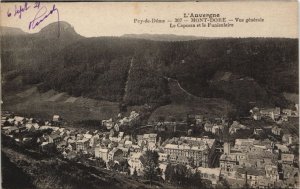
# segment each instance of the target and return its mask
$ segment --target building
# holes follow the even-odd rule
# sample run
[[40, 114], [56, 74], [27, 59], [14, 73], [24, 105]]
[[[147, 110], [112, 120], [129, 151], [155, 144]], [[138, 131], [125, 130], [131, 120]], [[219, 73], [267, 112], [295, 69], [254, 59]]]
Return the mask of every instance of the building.
[[135, 169], [137, 171], [137, 175], [139, 176], [143, 175], [143, 172], [144, 168], [142, 162], [140, 160], [141, 155], [142, 157], [142, 153], [140, 152], [131, 152], [128, 158], [128, 163], [130, 166], [130, 172], [132, 176], [134, 172]]
[[23, 117], [19, 116], [15, 116], [14, 119], [14, 124], [17, 125], [21, 125], [25, 123], [26, 119]]
[[264, 109], [260, 110], [261, 115], [264, 117], [268, 117], [274, 120], [277, 120], [280, 116], [280, 109], [281, 108], [278, 107], [274, 108]]
[[296, 136], [292, 136], [294, 135], [287, 133], [289, 134], [284, 134], [282, 137], [282, 142], [285, 144], [293, 144], [294, 142], [298, 142], [298, 138]]
[[171, 162], [184, 164], [185, 165], [192, 164], [198, 167], [200, 166], [203, 167], [211, 167], [213, 163], [214, 158], [215, 146], [215, 139], [200, 138], [188, 137], [182, 137], [181, 136], [180, 141], [185, 143], [177, 144], [166, 144], [164, 147], [164, 152], [168, 155]]
[[221, 172], [222, 176], [235, 178], [235, 176], [237, 173], [237, 169], [242, 168], [253, 168], [261, 170], [264, 170], [266, 165], [276, 165], [276, 161], [278, 157], [277, 155], [273, 153], [272, 148], [273, 150], [273, 145], [271, 141], [267, 140], [261, 141], [257, 140], [241, 139], [236, 139], [235, 146], [231, 149], [229, 143], [224, 143], [224, 154], [222, 154], [219, 161], [220, 161]]
[[212, 129], [211, 130], [212, 133], [217, 135], [220, 134], [221, 130], [222, 132], [223, 126], [224, 125], [213, 125]]
[[229, 133], [232, 134], [237, 133], [239, 130], [248, 129], [247, 127], [243, 125], [236, 121], [234, 121], [230, 127], [229, 129]]
[[85, 138], [82, 139], [77, 141], [76, 144], [76, 151], [87, 151], [87, 150], [89, 146], [89, 139]]
[[[284, 182], [288, 182], [292, 184], [292, 183], [295, 184], [295, 180], [297, 182], [299, 182], [299, 168], [294, 167], [286, 164], [282, 164], [282, 179], [286, 181]], [[294, 188], [300, 188], [298, 187], [300, 186], [296, 187]], [[299, 186], [299, 183], [298, 184]]]
[[248, 149], [248, 147], [254, 143], [255, 139], [236, 139], [235, 142], [234, 148], [232, 149], [239, 151], [243, 151], [247, 149]]
[[153, 133], [149, 133], [151, 134], [144, 134], [143, 136], [143, 140], [148, 142], [149, 143], [155, 143], [156, 145], [157, 139], [157, 134]]
[[254, 108], [250, 110], [251, 115], [254, 120], [261, 120], [261, 118], [262, 116], [260, 111], [259, 108], [255, 107]]
[[36, 123], [32, 124], [26, 123], [28, 124], [25, 124], [26, 129], [30, 132], [33, 132], [39, 129], [39, 125]]
[[201, 125], [202, 124], [204, 120], [204, 116], [202, 115], [195, 115], [196, 125]]
[[95, 149], [95, 157], [102, 159], [104, 162], [108, 162], [108, 156], [109, 150], [106, 148], [102, 148], [101, 146], [97, 146]]
[[62, 142], [62, 137], [60, 135], [54, 134], [50, 134], [52, 135], [49, 135], [48, 139], [50, 144], [51, 143], [58, 144], [61, 140]]
[[164, 181], [166, 179], [165, 175], [166, 177], [165, 172], [167, 167], [167, 163], [165, 162], [161, 162], [163, 163], [159, 163], [159, 168], [161, 172], [161, 177]]
[[14, 123], [15, 119], [13, 118], [8, 118], [7, 121], [10, 125], [11, 123], [11, 127]]
[[93, 136], [92, 137], [90, 140], [90, 144], [88, 144], [92, 147], [95, 147], [99, 142], [100, 144], [100, 136], [97, 134], [96, 134]]
[[250, 186], [251, 187], [255, 188], [259, 186], [259, 181], [263, 179], [264, 179], [265, 174], [265, 170], [261, 169], [250, 168], [248, 167], [246, 168], [239, 168], [237, 169], [237, 173], [238, 177], [244, 179], [246, 181], [247, 179], [247, 182]]
[[200, 172], [200, 175], [201, 179], [205, 179], [211, 181], [213, 185], [216, 185], [220, 179], [221, 172], [221, 168], [210, 168], [198, 167], [196, 170]]
[[227, 142], [225, 142], [224, 145], [224, 153], [225, 155], [230, 154], [231, 146], [231, 144]]
[[275, 145], [277, 148], [279, 150], [283, 153], [285, 153], [289, 152], [289, 149], [286, 145], [276, 144]]
[[236, 165], [238, 165], [238, 161], [236, 155], [234, 154], [222, 154], [219, 160], [220, 164], [221, 172], [222, 177], [234, 177], [235, 175], [236, 169]]
[[294, 154], [281, 154], [281, 160], [283, 164], [292, 165], [293, 165], [294, 161]]
[[212, 132], [213, 125], [210, 123], [208, 122], [204, 124], [204, 130], [207, 132]]
[[275, 136], [280, 136], [282, 133], [282, 129], [280, 127], [276, 126], [271, 129], [272, 134], [277, 135]]
[[159, 154], [159, 160], [160, 162], [164, 162], [167, 161], [168, 157], [168, 154], [164, 153], [160, 153], [159, 151], [158, 156]]
[[123, 156], [123, 152], [122, 150], [117, 148], [113, 148], [113, 150], [111, 150], [108, 154], [108, 161], [119, 161], [119, 162], [124, 159]]
[[114, 124], [113, 120], [112, 119], [112, 118], [108, 120], [102, 120], [102, 125], [108, 129], [109, 130], [113, 128]]
[[7, 127], [2, 127], [3, 133], [8, 134], [6, 135], [17, 133], [21, 132], [20, 131], [20, 129], [18, 127], [14, 126], [5, 126]]
[[266, 177], [270, 180], [275, 181], [279, 180], [278, 167], [275, 165], [266, 165], [265, 168]]
[[53, 115], [53, 122], [60, 122], [61, 121], [61, 117], [58, 115]]
[[264, 130], [260, 128], [254, 128], [253, 134], [256, 135], [260, 135], [264, 133]]
[[292, 110], [288, 109], [283, 109], [282, 111], [283, 115], [292, 116]]
[[278, 120], [281, 114], [281, 112], [279, 111], [281, 111], [279, 107], [276, 107], [271, 113], [271, 118], [274, 120]]

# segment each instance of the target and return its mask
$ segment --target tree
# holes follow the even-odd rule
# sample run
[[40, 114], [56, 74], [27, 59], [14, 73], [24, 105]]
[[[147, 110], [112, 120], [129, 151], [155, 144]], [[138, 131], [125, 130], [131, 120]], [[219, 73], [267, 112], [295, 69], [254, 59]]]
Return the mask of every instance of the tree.
[[105, 161], [101, 158], [100, 158], [96, 160], [96, 166], [103, 167], [107, 166], [106, 165]]
[[170, 163], [168, 164], [167, 165], [165, 172], [165, 179], [168, 181], [170, 181], [172, 177], [173, 169], [172, 165]]
[[134, 168], [133, 177], [136, 178], [137, 178], [138, 175], [137, 172], [136, 168]]
[[195, 164], [194, 159], [191, 157], [189, 157], [188, 160], [190, 166], [194, 168], [196, 167]]
[[144, 174], [145, 178], [149, 180], [150, 182], [151, 187], [154, 180], [158, 180], [160, 173], [160, 171], [158, 165], [158, 160], [159, 156], [157, 152], [155, 151], [153, 151], [147, 150], [145, 154], [144, 155], [140, 157], [140, 159], [144, 167]]
[[207, 188], [205, 184], [203, 183], [201, 178], [200, 173], [197, 169], [196, 172], [193, 174], [192, 175], [188, 182], [190, 186], [190, 188], [194, 188], [197, 189], [195, 188], [203, 189]]
[[200, 176], [200, 172], [196, 171], [194, 174], [191, 169], [187, 169], [187, 168], [185, 165], [179, 164], [174, 165], [170, 164], [168, 164], [165, 171], [166, 180], [177, 186], [182, 186], [193, 189], [202, 189], [211, 188], [207, 184], [203, 182]]
[[183, 185], [186, 183], [187, 171], [187, 167], [181, 164], [174, 165], [170, 164], [168, 164], [165, 171], [166, 180], [172, 183], [181, 186], [179, 185]]
[[171, 180], [174, 184], [175, 183], [180, 186], [181, 185], [185, 185], [186, 181], [187, 170], [186, 166], [185, 166], [181, 164], [178, 164], [174, 166], [173, 172]]
[[158, 116], [158, 118], [157, 118], [159, 122], [164, 122], [165, 121], [165, 117], [163, 116]]
[[250, 185], [247, 183], [245, 183], [242, 188], [243, 189], [250, 189]]
[[109, 169], [113, 169], [114, 165], [115, 164], [113, 160], [109, 160], [111, 161], [108, 161], [108, 167]]
[[225, 179], [223, 179], [219, 181], [216, 186], [216, 189], [230, 189], [230, 186], [227, 180]]
[[121, 160], [120, 163], [120, 167], [122, 172], [130, 173], [130, 168], [129, 170], [130, 165], [129, 165], [127, 160]]

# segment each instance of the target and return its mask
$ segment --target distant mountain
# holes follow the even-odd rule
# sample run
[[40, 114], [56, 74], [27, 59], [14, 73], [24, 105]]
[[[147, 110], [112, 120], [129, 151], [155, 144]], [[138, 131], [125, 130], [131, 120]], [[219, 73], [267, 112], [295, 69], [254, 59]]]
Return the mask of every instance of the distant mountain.
[[21, 35], [25, 35], [28, 33], [26, 33], [22, 30], [18, 28], [9, 27], [1, 26], [0, 29], [1, 32], [0, 33], [1, 36], [14, 36]]
[[60, 39], [64, 39], [68, 38], [69, 39], [81, 37], [80, 35], [75, 32], [73, 25], [72, 27], [69, 23], [62, 21], [58, 22], [55, 22], [48, 25], [40, 30], [41, 31], [36, 34], [40, 37], [47, 37], [47, 38], [51, 37]]
[[[30, 34], [23, 32], [25, 34], [22, 34], [21, 30], [16, 28], [5, 28], [1, 40], [2, 68], [7, 71], [29, 69], [39, 69], [39, 65], [45, 64], [45, 62], [52, 62], [59, 51], [64, 48], [68, 45], [74, 42], [83, 38], [83, 37], [76, 33], [73, 27], [69, 24], [65, 22], [56, 22], [51, 24], [50, 24], [37, 33]], [[13, 33], [21, 33], [18, 35], [11, 35], [9, 31], [18, 31]]]
[[143, 39], [157, 41], [188, 41], [192, 40], [207, 39], [207, 37], [188, 36], [179, 35], [169, 34], [168, 34], [125, 34], [120, 37], [122, 37], [126, 38]]

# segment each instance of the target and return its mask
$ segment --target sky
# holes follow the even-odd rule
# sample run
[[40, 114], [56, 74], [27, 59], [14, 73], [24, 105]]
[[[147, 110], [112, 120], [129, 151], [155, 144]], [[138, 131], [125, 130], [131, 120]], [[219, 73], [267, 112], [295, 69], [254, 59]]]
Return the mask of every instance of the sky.
[[[172, 2], [142, 2], [125, 2], [118, 2], [112, 3], [102, 2], [54, 3], [45, 3], [41, 2], [36, 8], [34, 2], [27, 3], [27, 7], [21, 15], [14, 13], [21, 7], [26, 7], [24, 3], [1, 3], [1, 16], [0, 25], [5, 26], [21, 28], [24, 32], [35, 33], [50, 23], [57, 22], [59, 12], [59, 20], [68, 22], [73, 26], [76, 32], [85, 37], [108, 36], [119, 36], [125, 34], [140, 34], [144, 33], [155, 34], [165, 34], [190, 35], [208, 37], [275, 37], [298, 38], [298, 6], [297, 2], [261, 2], [256, 1], [252, 2]], [[175, 21], [176, 18], [187, 20], [178, 24], [193, 24], [190, 17], [183, 18], [184, 13], [189, 16], [192, 14], [219, 14], [221, 19], [226, 18], [226, 23], [233, 24], [233, 27], [179, 27]], [[135, 19], [139, 20], [148, 19], [152, 21], [152, 18], [161, 20], [165, 20], [165, 23], [142, 23], [134, 22]], [[36, 21], [42, 20], [37, 27], [29, 29], [29, 23], [44, 12], [46, 13]], [[264, 22], [254, 22], [244, 23], [249, 18], [255, 18]], [[55, 3], [55, 11], [50, 12]], [[50, 14], [47, 18], [43, 19], [46, 14]], [[176, 27], [170, 27], [170, 24], [176, 25]], [[236, 18], [240, 18], [237, 23]], [[241, 23], [240, 19], [245, 19]]]

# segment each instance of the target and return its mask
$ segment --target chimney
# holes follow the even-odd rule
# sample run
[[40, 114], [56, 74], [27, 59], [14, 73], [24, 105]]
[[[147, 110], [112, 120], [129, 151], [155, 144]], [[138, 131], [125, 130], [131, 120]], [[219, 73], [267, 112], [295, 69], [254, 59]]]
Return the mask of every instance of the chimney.
[[224, 154], [229, 155], [230, 153], [231, 148], [230, 143], [226, 142], [224, 144]]

